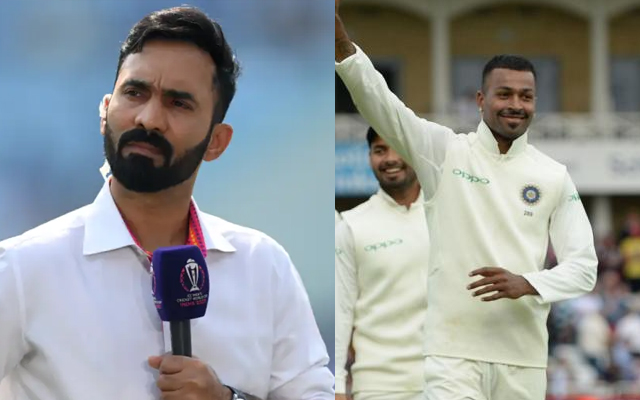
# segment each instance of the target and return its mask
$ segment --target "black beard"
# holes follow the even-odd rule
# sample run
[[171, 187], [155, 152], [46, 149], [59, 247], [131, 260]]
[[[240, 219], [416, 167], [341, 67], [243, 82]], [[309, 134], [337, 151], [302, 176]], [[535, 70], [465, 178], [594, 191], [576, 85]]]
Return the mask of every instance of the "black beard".
[[[374, 170], [374, 174], [381, 188], [388, 194], [401, 193], [411, 187], [417, 178], [414, 171], [407, 167], [407, 165], [403, 163], [393, 166], [401, 168], [405, 170], [405, 177], [403, 180], [387, 181], [383, 176], [384, 172], [379, 169]], [[386, 168], [390, 168], [392, 165], [387, 165]]]
[[[155, 193], [179, 185], [191, 177], [199, 167], [210, 141], [214, 129], [211, 129], [203, 141], [186, 151], [184, 155], [176, 159], [172, 164], [173, 147], [162, 135], [154, 131], [148, 132], [143, 129], [136, 128], [123, 133], [119, 140], [116, 148], [113, 138], [113, 133], [107, 121], [105, 125], [104, 146], [104, 152], [114, 177], [128, 190], [141, 193]], [[123, 148], [132, 142], [146, 143], [160, 149], [165, 162], [160, 167], [156, 167], [152, 159], [140, 154], [131, 154], [126, 157], [121, 156]]]

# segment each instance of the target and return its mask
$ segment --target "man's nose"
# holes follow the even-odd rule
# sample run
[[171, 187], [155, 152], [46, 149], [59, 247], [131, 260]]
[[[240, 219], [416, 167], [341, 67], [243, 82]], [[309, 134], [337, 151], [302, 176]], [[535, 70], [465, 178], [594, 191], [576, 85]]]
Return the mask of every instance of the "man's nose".
[[166, 131], [166, 114], [160, 99], [151, 98], [151, 99], [141, 106], [140, 112], [136, 116], [135, 121], [135, 125], [143, 128], [148, 131], [146, 132], [155, 131], [162, 133]]

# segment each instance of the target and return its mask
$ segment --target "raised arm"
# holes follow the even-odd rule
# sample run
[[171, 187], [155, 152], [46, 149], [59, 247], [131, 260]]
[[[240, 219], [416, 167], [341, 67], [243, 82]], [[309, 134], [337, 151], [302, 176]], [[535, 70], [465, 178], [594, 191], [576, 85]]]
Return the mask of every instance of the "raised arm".
[[402, 102], [388, 87], [384, 79], [361, 49], [350, 40], [339, 14], [340, 1], [336, 0], [335, 29], [335, 47], [336, 71], [346, 86], [358, 111], [367, 122], [405, 161], [414, 167], [425, 191], [429, 195], [434, 193], [440, 174], [440, 167], [444, 161], [448, 144], [456, 137], [451, 129], [419, 117]]
[[335, 61], [340, 62], [351, 55], [355, 54], [356, 50], [354, 44], [350, 40], [339, 15], [340, 0], [335, 0]]

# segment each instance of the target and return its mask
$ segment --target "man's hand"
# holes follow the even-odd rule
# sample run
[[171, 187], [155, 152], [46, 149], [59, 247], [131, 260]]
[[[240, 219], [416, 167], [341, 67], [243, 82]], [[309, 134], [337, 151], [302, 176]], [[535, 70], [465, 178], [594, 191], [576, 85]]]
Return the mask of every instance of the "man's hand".
[[155, 356], [149, 357], [148, 362], [150, 366], [160, 372], [157, 385], [161, 392], [161, 399], [166, 400], [230, 400], [232, 397], [232, 392], [226, 387], [221, 384], [212, 368], [196, 358], [177, 356], [168, 354], [161, 356]]
[[[351, 367], [355, 361], [355, 350], [353, 347], [353, 343], [351, 338], [350, 346], [349, 344], [346, 366], [345, 366], [348, 374], [346, 381], [346, 390], [348, 394], [335, 394], [335, 400], [354, 400], [351, 394], [352, 386], [352, 380]], [[353, 336], [353, 330], [352, 333]]]
[[340, 0], [335, 0], [335, 61], [340, 62], [356, 52], [355, 46], [353, 44], [350, 40], [345, 28], [339, 15]]
[[525, 295], [538, 295], [537, 290], [523, 277], [512, 273], [502, 268], [494, 267], [485, 267], [472, 271], [469, 275], [470, 277], [481, 275], [483, 278], [467, 286], [467, 290], [471, 290], [482, 287], [481, 289], [474, 292], [472, 296], [476, 297], [487, 293], [496, 292], [495, 294], [481, 298], [484, 301], [492, 301], [503, 298], [517, 299]]

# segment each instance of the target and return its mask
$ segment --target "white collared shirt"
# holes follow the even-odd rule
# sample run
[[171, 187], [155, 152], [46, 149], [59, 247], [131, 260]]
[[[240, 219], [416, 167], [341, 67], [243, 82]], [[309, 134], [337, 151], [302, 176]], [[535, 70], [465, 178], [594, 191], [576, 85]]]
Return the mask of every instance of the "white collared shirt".
[[[0, 395], [3, 400], [69, 400], [158, 399], [157, 372], [147, 365], [147, 357], [169, 351], [162, 323], [153, 304], [148, 259], [132, 240], [106, 184], [93, 203], [0, 244], [0, 378], [4, 378]], [[238, 226], [198, 211], [208, 253], [206, 259], [210, 276], [210, 293], [206, 316], [192, 321], [193, 354], [213, 367], [221, 382], [263, 399], [299, 400], [304, 399], [334, 399], [333, 376], [326, 366], [329, 359], [301, 280], [287, 253], [279, 244], [261, 232]]]

